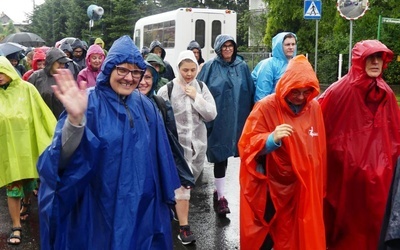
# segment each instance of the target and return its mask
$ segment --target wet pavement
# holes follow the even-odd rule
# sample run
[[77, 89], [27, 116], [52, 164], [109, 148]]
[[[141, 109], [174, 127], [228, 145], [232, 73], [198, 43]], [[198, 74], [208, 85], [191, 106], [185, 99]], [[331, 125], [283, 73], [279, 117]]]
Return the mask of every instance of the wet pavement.
[[[189, 221], [192, 230], [196, 236], [197, 242], [194, 244], [184, 246], [177, 238], [177, 233], [179, 229], [179, 222], [172, 221], [174, 245], [174, 250], [232, 250], [239, 249], [239, 162], [239, 158], [229, 158], [228, 165], [226, 187], [226, 197], [229, 203], [231, 213], [225, 218], [221, 218], [217, 216], [214, 209], [213, 198], [214, 183], [213, 172], [213, 168], [211, 164], [206, 164], [203, 174], [198, 180], [196, 184], [196, 188], [192, 191], [191, 195]], [[0, 250], [16, 249], [27, 250], [39, 250], [39, 222], [37, 214], [37, 198], [32, 196], [31, 215], [27, 221], [22, 223], [22, 241], [20, 245], [16, 246], [8, 246], [7, 239], [11, 231], [11, 220], [8, 211], [6, 193], [4, 187], [0, 189]]]

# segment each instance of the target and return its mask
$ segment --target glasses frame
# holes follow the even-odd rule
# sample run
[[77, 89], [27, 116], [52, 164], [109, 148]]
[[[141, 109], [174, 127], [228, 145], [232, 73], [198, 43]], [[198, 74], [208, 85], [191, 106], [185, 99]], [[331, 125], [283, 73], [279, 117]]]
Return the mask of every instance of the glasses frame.
[[[138, 79], [142, 78], [145, 72], [145, 70], [138, 69], [130, 70], [124, 67], [120, 66], [115, 66], [115, 67], [117, 74], [117, 75], [121, 76], [125, 78], [130, 72], [133, 79]], [[122, 74], [120, 71], [120, 69], [126, 70], [127, 72], [126, 74]], [[138, 73], [140, 74], [136, 76], [133, 74]]]
[[[143, 80], [148, 83], [150, 82], [151, 84], [153, 81], [153, 76], [151, 75], [147, 75], [143, 74], [142, 79]], [[149, 79], [146, 79], [147, 78]]]
[[313, 87], [312, 89], [309, 89], [304, 91], [300, 91], [296, 89], [294, 89], [290, 91], [290, 95], [294, 97], [298, 97], [302, 95], [303, 96], [306, 98], [311, 95], [314, 91]]
[[233, 50], [235, 46], [233, 45], [235, 44], [232, 44], [228, 45], [222, 45], [221, 49], [224, 50], [229, 50], [227, 49]]

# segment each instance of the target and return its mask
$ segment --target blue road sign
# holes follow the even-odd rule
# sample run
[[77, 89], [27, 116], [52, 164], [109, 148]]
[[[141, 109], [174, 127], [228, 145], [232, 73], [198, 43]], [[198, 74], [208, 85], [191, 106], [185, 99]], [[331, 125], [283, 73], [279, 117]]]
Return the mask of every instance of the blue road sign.
[[321, 1], [319, 0], [305, 0], [304, 3], [304, 19], [321, 19], [322, 5]]

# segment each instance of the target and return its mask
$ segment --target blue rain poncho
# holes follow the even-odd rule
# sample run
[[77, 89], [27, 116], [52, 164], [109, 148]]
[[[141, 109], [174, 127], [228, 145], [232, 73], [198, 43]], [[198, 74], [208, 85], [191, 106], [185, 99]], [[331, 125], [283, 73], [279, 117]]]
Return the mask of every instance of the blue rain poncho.
[[[256, 102], [268, 95], [275, 93], [275, 88], [278, 81], [286, 70], [289, 61], [285, 55], [283, 47], [284, 38], [287, 34], [291, 34], [296, 37], [294, 33], [288, 32], [282, 32], [273, 37], [272, 42], [272, 57], [263, 60], [259, 62], [253, 70], [251, 74], [255, 85], [255, 90], [254, 101]], [[292, 57], [296, 56], [296, 49]]]
[[150, 249], [173, 249], [169, 204], [174, 204], [174, 191], [180, 185], [162, 119], [151, 101], [136, 90], [124, 98], [118, 95], [109, 85], [110, 76], [116, 65], [124, 63], [135, 64], [144, 70], [146, 66], [139, 51], [127, 35], [114, 42], [105, 60], [95, 88], [90, 90], [86, 115], [87, 121], [80, 144], [62, 170], [59, 168], [62, 138], [62, 128], [67, 117], [66, 113], [62, 114], [57, 126], [53, 142], [41, 156], [38, 163], [38, 169], [41, 181], [39, 197], [41, 249], [122, 249], [137, 250]]
[[[206, 123], [208, 136], [208, 144], [207, 153], [208, 161], [214, 163], [222, 162], [232, 156], [238, 157], [237, 144], [247, 117], [252, 109], [253, 104], [254, 86], [248, 66], [242, 58], [237, 55], [237, 46], [233, 39], [230, 35], [222, 34], [216, 37], [214, 47], [215, 51], [218, 56], [206, 62], [198, 75], [197, 79], [205, 82], [214, 98], [217, 109], [217, 115], [215, 120]], [[230, 62], [224, 61], [222, 57], [222, 46], [226, 41], [231, 41], [234, 45], [234, 53]]]

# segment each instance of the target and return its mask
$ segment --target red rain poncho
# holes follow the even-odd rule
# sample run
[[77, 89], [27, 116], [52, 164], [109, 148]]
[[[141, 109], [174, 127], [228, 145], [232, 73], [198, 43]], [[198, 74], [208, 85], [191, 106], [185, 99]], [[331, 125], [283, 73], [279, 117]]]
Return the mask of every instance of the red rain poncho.
[[[330, 249], [360, 249], [365, 250], [376, 249], [389, 189], [393, 174], [395, 164], [400, 151], [400, 117], [399, 108], [395, 96], [390, 88], [381, 77], [371, 78], [365, 73], [365, 61], [368, 56], [377, 52], [383, 52], [383, 68], [386, 68], [393, 56], [392, 52], [384, 45], [378, 41], [370, 40], [357, 43], [353, 48], [352, 57], [352, 66], [348, 74], [328, 88], [319, 99], [324, 116], [327, 136], [328, 163], [327, 176], [327, 193], [324, 207], [326, 218], [327, 244]], [[375, 105], [366, 104], [368, 99], [371, 104], [374, 97], [381, 98], [381, 101], [375, 101]], [[371, 113], [371, 109], [377, 111]]]
[[[310, 64], [304, 56], [298, 56], [291, 60], [286, 71], [278, 83], [276, 89], [276, 94], [272, 94], [257, 102], [246, 122], [239, 144], [239, 150], [241, 159], [240, 180], [240, 244], [242, 250], [260, 249], [266, 236], [270, 234], [274, 243], [274, 250], [280, 250], [284, 249], [319, 250], [326, 249], [322, 206], [323, 202], [326, 161], [325, 132], [322, 113], [319, 104], [313, 98], [317, 96], [320, 90], [317, 78]], [[265, 174], [256, 171], [258, 154], [265, 146], [267, 138], [274, 130], [276, 126], [284, 123], [289, 124], [295, 129], [291, 136], [283, 139], [281, 147], [266, 155]], [[292, 89], [314, 87], [313, 93], [307, 98], [307, 102], [302, 110], [296, 115], [290, 108], [284, 98]], [[268, 224], [264, 218], [267, 204], [274, 206], [276, 212]]]

